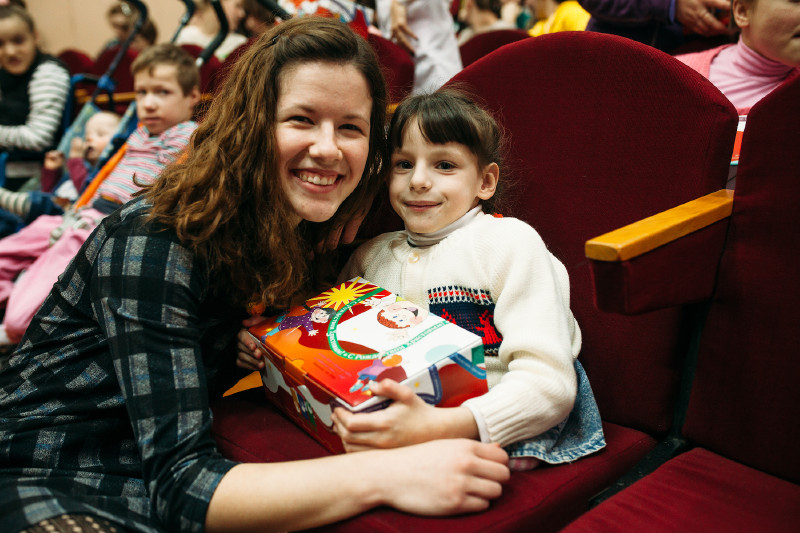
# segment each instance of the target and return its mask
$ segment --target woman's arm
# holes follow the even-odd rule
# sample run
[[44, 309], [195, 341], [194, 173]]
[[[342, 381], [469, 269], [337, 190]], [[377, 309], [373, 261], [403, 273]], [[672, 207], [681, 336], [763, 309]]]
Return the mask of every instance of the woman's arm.
[[45, 61], [39, 65], [33, 75], [29, 84], [29, 92], [30, 110], [25, 124], [17, 126], [0, 126], [0, 148], [10, 148], [37, 151], [42, 151], [54, 145], [57, 140], [56, 136], [61, 122], [70, 82], [68, 72], [61, 66], [51, 61]]
[[417, 446], [334, 456], [304, 461], [264, 464], [242, 464], [229, 471], [218, 485], [208, 509], [205, 529], [211, 533], [229, 531], [295, 530], [327, 524], [365, 511], [380, 505], [387, 505], [411, 513], [427, 515], [442, 515], [485, 510], [491, 500], [501, 496], [503, 482], [509, 478], [506, 453], [499, 447], [467, 440], [440, 440]]

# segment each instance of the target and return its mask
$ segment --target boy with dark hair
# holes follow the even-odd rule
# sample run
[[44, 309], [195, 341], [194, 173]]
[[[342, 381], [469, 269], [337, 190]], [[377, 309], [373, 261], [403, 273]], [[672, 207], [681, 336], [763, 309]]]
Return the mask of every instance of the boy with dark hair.
[[[14, 343], [18, 342], [36, 311], [61, 273], [99, 222], [131, 198], [134, 193], [155, 180], [166, 165], [174, 161], [187, 145], [197, 124], [191, 120], [195, 106], [200, 98], [198, 70], [191, 55], [175, 45], [163, 44], [150, 47], [138, 56], [132, 65], [139, 126], [129, 137], [122, 149], [122, 156], [105, 179], [96, 178], [75, 204], [62, 215], [54, 216], [43, 215], [17, 233], [0, 240], [0, 307], [6, 306], [0, 342]], [[27, 274], [15, 284], [15, 278], [25, 269]], [[8, 339], [1, 339], [4, 332]]]

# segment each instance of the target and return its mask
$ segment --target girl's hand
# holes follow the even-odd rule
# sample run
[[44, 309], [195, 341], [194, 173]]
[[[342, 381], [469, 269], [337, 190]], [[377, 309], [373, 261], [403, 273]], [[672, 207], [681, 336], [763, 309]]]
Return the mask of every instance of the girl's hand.
[[393, 448], [420, 443], [436, 439], [461, 437], [470, 438], [478, 438], [478, 429], [471, 412], [466, 408], [438, 408], [427, 404], [408, 387], [389, 379], [378, 382], [370, 382], [369, 388], [375, 394], [394, 401], [384, 410], [367, 413], [353, 413], [341, 408], [335, 409], [332, 417], [334, 429], [341, 438], [346, 451], [350, 452], [381, 448]]
[[238, 340], [237, 347], [238, 352], [236, 364], [241, 368], [248, 370], [253, 370], [258, 371], [264, 367], [264, 355], [259, 345], [248, 332], [248, 328], [258, 325], [267, 320], [264, 316], [253, 316], [242, 321], [243, 328], [237, 335]]

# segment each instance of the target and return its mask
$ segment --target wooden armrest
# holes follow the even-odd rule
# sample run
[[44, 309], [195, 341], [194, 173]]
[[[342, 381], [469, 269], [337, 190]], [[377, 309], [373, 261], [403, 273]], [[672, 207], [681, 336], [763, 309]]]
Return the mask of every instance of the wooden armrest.
[[724, 189], [705, 196], [589, 240], [585, 245], [585, 253], [587, 258], [600, 261], [625, 261], [643, 254], [730, 216], [733, 205], [733, 191]]

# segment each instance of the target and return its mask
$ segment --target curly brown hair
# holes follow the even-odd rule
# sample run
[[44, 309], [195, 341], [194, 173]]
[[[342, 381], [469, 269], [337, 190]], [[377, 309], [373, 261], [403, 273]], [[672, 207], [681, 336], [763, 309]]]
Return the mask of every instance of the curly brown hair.
[[[284, 22], [262, 35], [233, 66], [215, 97], [207, 114], [193, 136], [185, 160], [167, 168], [145, 194], [152, 205], [149, 219], [175, 229], [179, 238], [207, 263], [218, 287], [240, 303], [260, 298], [267, 307], [285, 306], [299, 293], [308, 289], [312, 278], [311, 245], [334, 228], [342, 225], [371, 202], [383, 179], [387, 157], [385, 126], [387, 99], [386, 86], [376, 55], [368, 43], [339, 21], [318, 17], [301, 17]], [[275, 133], [276, 107], [283, 74], [289, 66], [318, 61], [355, 66], [364, 75], [371, 93], [372, 107], [367, 163], [359, 184], [330, 220], [320, 223], [303, 222], [297, 227], [287, 223], [295, 214], [280, 184]]]

